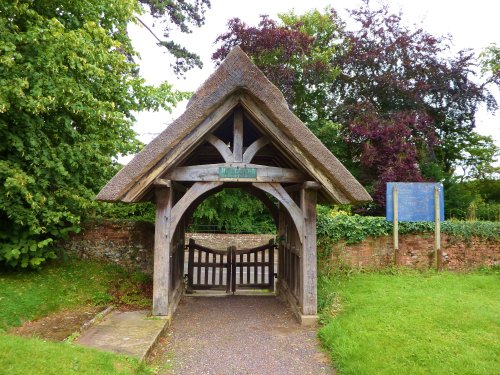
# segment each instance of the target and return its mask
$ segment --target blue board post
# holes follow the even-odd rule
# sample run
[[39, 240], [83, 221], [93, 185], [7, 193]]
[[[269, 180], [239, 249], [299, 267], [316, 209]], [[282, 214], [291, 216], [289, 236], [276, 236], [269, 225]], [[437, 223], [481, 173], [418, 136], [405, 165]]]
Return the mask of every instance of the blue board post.
[[397, 265], [398, 241], [398, 221], [406, 222], [435, 221], [435, 242], [434, 246], [435, 254], [435, 265], [437, 270], [439, 270], [439, 261], [441, 248], [440, 229], [440, 224], [444, 219], [444, 193], [442, 183], [417, 183], [389, 182], [386, 186], [386, 221], [393, 221], [393, 232], [394, 264]]
[[441, 219], [440, 210], [440, 200], [439, 187], [435, 185], [434, 190], [434, 200], [435, 222], [435, 255], [434, 253], [435, 261], [435, 266], [437, 271], [439, 271], [439, 263], [441, 248], [440, 224]]
[[398, 189], [397, 185], [392, 187], [393, 209], [393, 247], [394, 251], [393, 262], [396, 267], [397, 265], [397, 256], [399, 247], [398, 230], [399, 232], [398, 225]]

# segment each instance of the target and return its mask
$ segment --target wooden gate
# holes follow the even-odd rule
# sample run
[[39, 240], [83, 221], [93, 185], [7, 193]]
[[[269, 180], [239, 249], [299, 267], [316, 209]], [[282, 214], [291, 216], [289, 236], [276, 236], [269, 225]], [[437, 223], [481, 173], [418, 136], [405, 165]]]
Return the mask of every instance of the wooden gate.
[[188, 248], [189, 253], [188, 258], [187, 289], [188, 294], [194, 290], [206, 290], [210, 289], [221, 290], [234, 293], [238, 289], [267, 289], [274, 292], [275, 267], [274, 264], [275, 259], [274, 255], [275, 249], [274, 241], [272, 240], [267, 244], [255, 248], [238, 250], [235, 246], [229, 246], [226, 251], [213, 249], [196, 244], [194, 240], [190, 238]]

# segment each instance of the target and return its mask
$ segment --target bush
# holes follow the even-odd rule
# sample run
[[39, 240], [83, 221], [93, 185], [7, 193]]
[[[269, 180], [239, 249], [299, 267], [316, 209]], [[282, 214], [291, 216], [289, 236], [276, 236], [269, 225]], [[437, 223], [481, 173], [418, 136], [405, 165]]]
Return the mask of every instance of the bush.
[[[392, 234], [392, 222], [387, 221], [384, 217], [375, 217], [355, 215], [350, 215], [346, 213], [342, 213], [327, 211], [320, 209], [318, 214], [317, 225], [317, 229], [318, 241], [320, 249], [328, 243], [344, 241], [348, 244], [358, 243], [369, 237], [375, 237], [386, 236]], [[478, 237], [493, 241], [499, 241], [500, 237], [500, 222], [476, 221], [463, 221], [449, 220], [441, 223], [441, 232], [458, 237], [467, 239], [473, 237]], [[434, 233], [434, 222], [399, 222], [399, 234]]]

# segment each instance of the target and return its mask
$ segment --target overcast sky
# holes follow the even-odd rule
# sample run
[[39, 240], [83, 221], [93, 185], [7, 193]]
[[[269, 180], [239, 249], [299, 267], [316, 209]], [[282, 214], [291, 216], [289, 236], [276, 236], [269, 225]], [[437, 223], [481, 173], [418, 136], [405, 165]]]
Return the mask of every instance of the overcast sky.
[[[206, 22], [204, 26], [194, 30], [192, 34], [184, 34], [173, 31], [172, 35], [177, 42], [200, 55], [204, 64], [203, 69], [194, 69], [188, 72], [183, 80], [175, 77], [170, 67], [171, 59], [156, 43], [156, 39], [141, 26], [131, 25], [129, 31], [136, 49], [141, 55], [140, 67], [142, 76], [151, 84], [158, 84], [165, 80], [173, 84], [175, 88], [187, 91], [195, 91], [214, 70], [214, 66], [210, 58], [215, 49], [214, 42], [217, 36], [226, 31], [227, 19], [238, 17], [248, 24], [254, 25], [258, 23], [260, 15], [266, 14], [276, 19], [276, 14], [294, 9], [299, 14], [314, 8], [323, 9], [328, 6], [335, 8], [345, 20], [345, 7], [353, 8], [361, 3], [355, 0], [285, 0], [253, 0], [248, 2], [231, 0], [211, 0], [213, 6], [206, 12]], [[451, 34], [455, 50], [471, 48], [478, 52], [493, 42], [500, 44], [500, 2], [495, 0], [458, 1], [454, 0], [389, 0], [388, 2], [395, 11], [402, 10], [404, 23], [421, 25], [424, 29], [435, 35]], [[137, 114], [136, 131], [143, 142], [148, 142], [184, 111], [186, 103], [182, 103], [170, 114], [165, 112]], [[495, 116], [482, 111], [478, 117], [477, 131], [483, 134], [494, 136], [500, 146], [500, 110]], [[163, 34], [162, 25], [158, 23], [153, 29], [160, 38]], [[141, 19], [151, 26], [154, 21], [147, 15], [142, 15]], [[123, 162], [130, 160], [124, 157]]]

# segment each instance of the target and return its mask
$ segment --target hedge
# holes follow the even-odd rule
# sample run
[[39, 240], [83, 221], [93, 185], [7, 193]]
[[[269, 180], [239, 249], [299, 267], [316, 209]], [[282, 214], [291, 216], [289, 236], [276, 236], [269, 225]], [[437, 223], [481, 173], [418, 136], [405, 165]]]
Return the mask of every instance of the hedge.
[[[341, 214], [333, 215], [318, 213], [317, 228], [318, 239], [327, 239], [332, 242], [343, 241], [349, 244], [357, 243], [362, 241], [368, 237], [378, 237], [392, 234], [392, 222], [388, 222], [384, 217], [376, 217]], [[441, 223], [441, 232], [458, 237], [467, 238], [478, 237], [494, 241], [500, 241], [500, 222], [478, 221], [458, 221], [450, 220]], [[399, 222], [399, 234], [434, 233], [434, 222]]]

